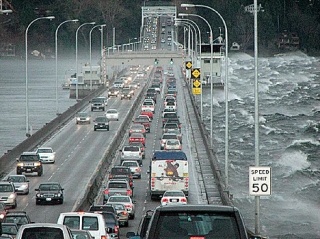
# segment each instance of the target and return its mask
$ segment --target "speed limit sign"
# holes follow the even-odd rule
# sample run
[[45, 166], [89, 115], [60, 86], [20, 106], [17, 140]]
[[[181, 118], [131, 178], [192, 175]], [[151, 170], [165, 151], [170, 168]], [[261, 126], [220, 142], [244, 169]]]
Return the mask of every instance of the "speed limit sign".
[[267, 196], [271, 195], [271, 167], [249, 167], [249, 194], [252, 196]]

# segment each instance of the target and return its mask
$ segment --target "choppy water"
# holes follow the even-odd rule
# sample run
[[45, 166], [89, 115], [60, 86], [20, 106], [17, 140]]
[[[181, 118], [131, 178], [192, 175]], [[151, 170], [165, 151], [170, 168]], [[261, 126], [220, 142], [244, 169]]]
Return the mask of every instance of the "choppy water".
[[[9, 59], [0, 58], [0, 107], [1, 111], [0, 122], [0, 156], [17, 145], [21, 142], [26, 139], [26, 93], [25, 60]], [[28, 59], [28, 78], [29, 122], [34, 132], [42, 127], [56, 117], [56, 84], [55, 63], [55, 59], [42, 60]], [[69, 107], [75, 103], [75, 100], [69, 99], [69, 90], [63, 90], [61, 85], [65, 82], [65, 74], [69, 75], [72, 73], [69, 69], [75, 68], [75, 60], [65, 59], [61, 59], [58, 63], [58, 112], [63, 112]]]
[[[301, 53], [290, 53], [280, 57], [260, 58], [258, 62], [259, 94], [259, 122], [260, 166], [270, 166], [272, 170], [272, 196], [265, 196], [260, 198], [261, 234], [267, 235], [271, 238], [320, 238], [320, 134], [320, 67], [319, 58], [311, 57]], [[241, 211], [249, 228], [254, 231], [255, 225], [255, 204], [254, 197], [249, 195], [249, 166], [255, 166], [254, 117], [254, 58], [245, 54], [230, 55], [229, 78], [229, 172], [230, 191], [234, 196], [234, 203]], [[213, 133], [218, 156], [223, 171], [224, 169], [225, 99], [223, 90], [214, 90], [213, 97]], [[209, 112], [205, 116], [206, 126], [210, 128], [210, 89], [204, 89], [204, 112]]]

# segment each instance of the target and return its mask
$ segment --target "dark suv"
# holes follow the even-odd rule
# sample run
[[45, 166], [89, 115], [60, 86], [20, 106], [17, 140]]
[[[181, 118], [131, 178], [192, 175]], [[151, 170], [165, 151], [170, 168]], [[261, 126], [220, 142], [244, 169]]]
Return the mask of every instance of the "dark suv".
[[114, 166], [111, 170], [109, 174], [109, 179], [126, 179], [128, 181], [131, 188], [133, 187], [133, 177], [131, 171], [129, 167], [121, 166]]
[[56, 203], [63, 204], [64, 197], [63, 194], [63, 190], [64, 190], [58, 182], [44, 182], [46, 183], [41, 183], [38, 188], [35, 189], [36, 192], [37, 190], [36, 197], [36, 204], [45, 203]]
[[19, 228], [23, 225], [26, 224], [32, 223], [29, 217], [25, 211], [24, 211], [8, 210], [5, 217], [3, 220], [4, 223], [16, 223]]
[[32, 173], [36, 172], [40, 177], [43, 173], [43, 167], [39, 154], [38, 154], [34, 152], [23, 152], [17, 160], [16, 171], [17, 174], [22, 174], [23, 172], [28, 173]]
[[166, 206], [164, 207], [160, 206], [156, 208], [151, 218], [146, 236], [147, 239], [153, 239], [168, 238], [172, 239], [199, 238], [217, 238], [222, 239], [231, 238], [246, 239], [248, 238], [245, 225], [238, 209], [232, 206], [202, 205], [185, 205], [183, 206]]
[[153, 213], [153, 210], [149, 210], [145, 212], [141, 219], [137, 230], [136, 233], [132, 232], [127, 232], [126, 237], [129, 238], [137, 236], [137, 238], [143, 239], [145, 238], [148, 226]]
[[101, 116], [97, 117], [94, 121], [94, 131], [96, 131], [98, 129], [107, 129], [105, 130], [109, 131], [109, 119], [108, 121], [107, 117], [103, 116]]
[[91, 105], [91, 111], [96, 110], [100, 110], [105, 111], [105, 100], [101, 97], [96, 97], [98, 98], [94, 98], [90, 101]]

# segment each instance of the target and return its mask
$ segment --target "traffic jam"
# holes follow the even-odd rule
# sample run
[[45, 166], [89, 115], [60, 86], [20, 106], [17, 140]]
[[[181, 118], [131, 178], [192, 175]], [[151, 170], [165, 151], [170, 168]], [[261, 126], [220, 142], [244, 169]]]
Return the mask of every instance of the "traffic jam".
[[[168, 66], [165, 72], [162, 66], [156, 66], [150, 79], [151, 81], [144, 95], [143, 99], [131, 124], [128, 128], [128, 136], [119, 150], [117, 165], [113, 165], [108, 172], [106, 182], [102, 190], [100, 202], [92, 205], [87, 212], [77, 212], [61, 213], [57, 223], [68, 226], [73, 238], [82, 238], [80, 234], [87, 238], [120, 238], [120, 227], [129, 227], [131, 220], [135, 219], [136, 214], [134, 188], [134, 180], [147, 176], [143, 173], [143, 167], [150, 168], [149, 192], [153, 201], [160, 201], [159, 205], [175, 204], [180, 205], [187, 204], [188, 189], [188, 165], [186, 156], [182, 150], [182, 144], [181, 123], [178, 115], [177, 96], [177, 85], [172, 66]], [[20, 156], [21, 171], [7, 177], [0, 184], [0, 217], [2, 236], [8, 236], [8, 238], [16, 238], [19, 228], [33, 222], [25, 211], [14, 210], [17, 206], [17, 194], [29, 194], [29, 181], [25, 173], [31, 173], [36, 172], [39, 177], [43, 174], [43, 163], [55, 164], [55, 153], [51, 147], [41, 147], [35, 152]], [[102, 129], [109, 131], [109, 122], [113, 120], [119, 121], [119, 115], [116, 109], [107, 109], [108, 99], [115, 96], [131, 100], [131, 97], [123, 96], [124, 88], [131, 88], [130, 95], [134, 95], [135, 86], [128, 87], [129, 82], [123, 86], [111, 87], [108, 92], [108, 97], [100, 96], [90, 102], [91, 111], [103, 111], [104, 113], [92, 120], [89, 112], [81, 111], [76, 116], [76, 125], [94, 123], [94, 131]], [[36, 204], [64, 204], [64, 188], [58, 183], [45, 182], [39, 185], [36, 191]], [[151, 159], [146, 157], [147, 134], [154, 133], [153, 130], [160, 132], [159, 142], [157, 147], [152, 154]], [[153, 125], [156, 118], [156, 110], [161, 110], [158, 114], [160, 131]], [[101, 214], [104, 222], [103, 230], [99, 230], [99, 223]], [[22, 171], [27, 169], [28, 162], [35, 171]], [[127, 233], [128, 238], [136, 235], [136, 231]], [[85, 226], [91, 224], [96, 223], [96, 227]], [[140, 220], [146, 220], [145, 216]], [[25, 157], [27, 164], [23, 161]], [[148, 215], [153, 214], [148, 211]], [[142, 231], [138, 233], [146, 233]]]

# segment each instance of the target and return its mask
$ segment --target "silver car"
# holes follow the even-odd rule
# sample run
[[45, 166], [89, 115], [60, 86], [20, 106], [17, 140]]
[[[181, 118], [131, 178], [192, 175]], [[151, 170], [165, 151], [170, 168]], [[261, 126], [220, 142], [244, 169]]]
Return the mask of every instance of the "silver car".
[[17, 194], [29, 194], [29, 181], [25, 175], [9, 175], [6, 179], [5, 181], [12, 182], [15, 188]]
[[14, 183], [2, 181], [4, 182], [0, 182], [0, 202], [2, 202], [8, 207], [16, 208], [17, 206], [17, 195], [15, 191], [15, 188], [13, 184]]

